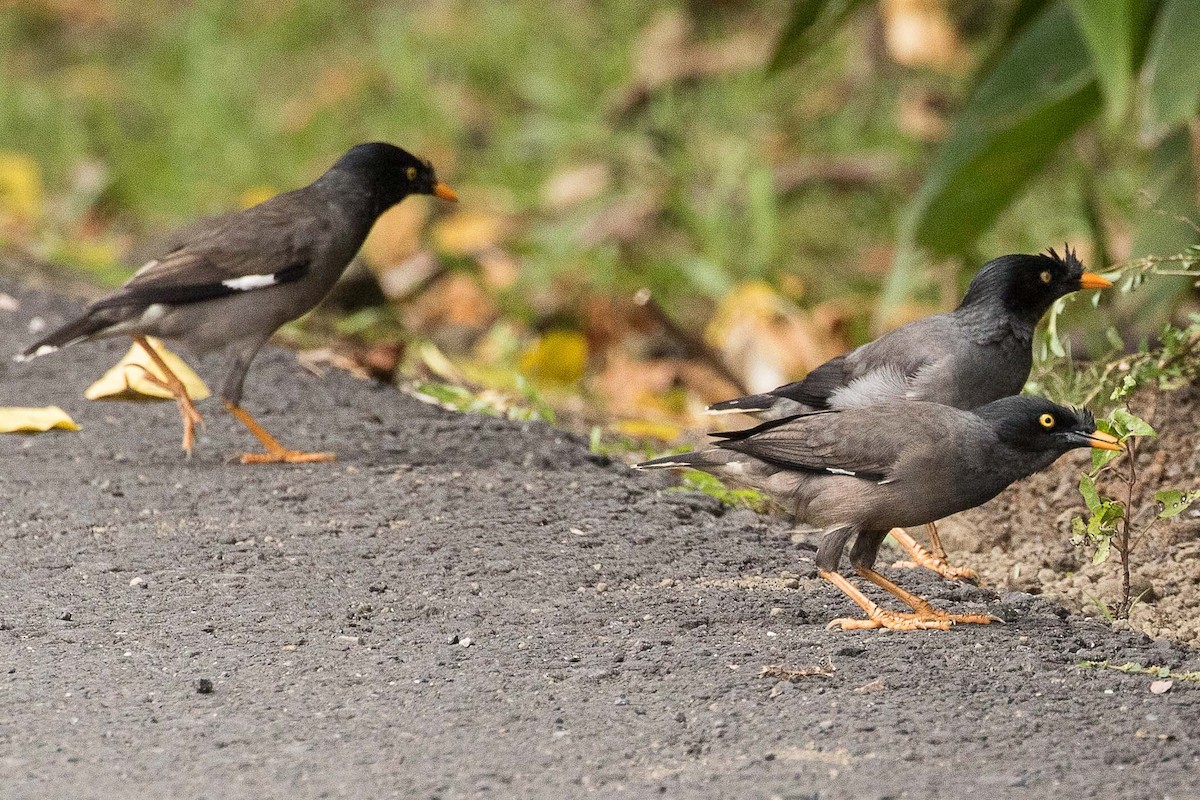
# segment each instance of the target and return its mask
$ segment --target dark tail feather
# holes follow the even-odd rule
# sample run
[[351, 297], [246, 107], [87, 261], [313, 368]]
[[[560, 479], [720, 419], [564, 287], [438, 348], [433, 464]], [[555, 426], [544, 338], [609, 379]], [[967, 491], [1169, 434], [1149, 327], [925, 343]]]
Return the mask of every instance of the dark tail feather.
[[644, 470], [678, 468], [689, 468], [702, 470], [715, 464], [728, 460], [728, 452], [714, 449], [709, 449], [660, 457], [652, 460], [634, 465], [635, 469]]
[[768, 410], [780, 399], [772, 394], [757, 394], [737, 398], [712, 404], [707, 408], [706, 413], [712, 415], [739, 413], [745, 413], [752, 414]]
[[16, 361], [28, 361], [43, 355], [47, 355], [67, 346], [84, 340], [112, 324], [112, 320], [104, 319], [98, 319], [90, 313], [70, 322], [54, 331], [26, 349], [22, 354], [15, 356]]

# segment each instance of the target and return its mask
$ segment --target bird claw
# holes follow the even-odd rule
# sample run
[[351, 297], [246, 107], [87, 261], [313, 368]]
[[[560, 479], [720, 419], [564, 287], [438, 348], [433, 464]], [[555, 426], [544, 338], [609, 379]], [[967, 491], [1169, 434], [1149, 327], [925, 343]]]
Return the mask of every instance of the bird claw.
[[237, 459], [240, 464], [293, 463], [311, 463], [330, 462], [336, 460], [336, 454], [332, 452], [309, 452], [295, 451], [283, 449], [264, 453], [244, 453]]
[[834, 619], [826, 626], [827, 630], [840, 629], [844, 631], [883, 628], [900, 631], [933, 630], [949, 630], [955, 623], [955, 619], [932, 618], [880, 609], [867, 618], [842, 618]]

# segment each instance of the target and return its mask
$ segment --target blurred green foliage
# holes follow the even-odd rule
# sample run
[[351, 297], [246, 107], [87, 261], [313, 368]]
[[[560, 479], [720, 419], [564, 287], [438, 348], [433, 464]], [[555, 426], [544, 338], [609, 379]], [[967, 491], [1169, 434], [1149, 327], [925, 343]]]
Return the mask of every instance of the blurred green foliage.
[[[521, 262], [520, 282], [500, 302], [510, 315], [547, 313], [532, 297], [553, 284], [560, 293], [623, 292], [647, 285], [677, 319], [704, 320], [715, 299], [746, 279], [766, 279], [806, 307], [849, 294], [869, 310], [894, 259], [889, 295], [948, 303], [978, 264], [1001, 252], [1036, 251], [1063, 240], [1093, 239], [1092, 254], [1103, 257], [1113, 240], [1135, 238], [1134, 252], [1173, 252], [1162, 241], [1182, 235], [1172, 219], [1143, 211], [1142, 195], [1183, 202], [1195, 195], [1183, 123], [1194, 116], [1194, 59], [1180, 57], [1195, 13], [1183, 0], [1120, 3], [1124, 28], [1114, 29], [1086, 3], [1015, 2], [951, 4], [964, 47], [980, 70], [907, 68], [888, 61], [880, 43], [873, 3], [769, 0], [759, 3], [509, 0], [421, 3], [373, 1], [348, 6], [305, 0], [145, 0], [36, 0], [0, 7], [0, 150], [31, 154], [43, 171], [48, 201], [38, 236], [71, 245], [53, 250], [83, 264], [102, 264], [80, 241], [106, 236], [119, 241], [235, 206], [259, 187], [285, 189], [304, 184], [354, 142], [384, 138], [431, 157], [463, 197], [463, 207], [497, 210], [518, 222], [508, 244]], [[596, 195], [564, 208], [547, 199], [546, 184], [567, 169], [602, 163], [610, 178]], [[690, 52], [756, 40], [764, 46], [759, 65], [689, 71]], [[599, 214], [644, 200], [650, 210], [642, 227], [626, 238], [585, 236]], [[785, 179], [794, 165], [871, 162], [886, 165], [857, 178]], [[958, 275], [925, 270], [913, 244], [959, 258]], [[686, 28], [678, 53], [647, 36], [674, 19]], [[916, 112], [951, 124], [947, 140], [904, 120]], [[771, 49], [793, 10], [775, 66], [803, 56], [803, 68], [768, 70]], [[672, 80], [647, 81], [660, 58], [680, 68]], [[1131, 135], [1121, 106], [1138, 115], [1143, 141]], [[1105, 106], [1114, 123], [1087, 128]], [[1075, 157], [1056, 157], [1067, 139], [1075, 141]], [[1139, 237], [1155, 224], [1166, 233]]]

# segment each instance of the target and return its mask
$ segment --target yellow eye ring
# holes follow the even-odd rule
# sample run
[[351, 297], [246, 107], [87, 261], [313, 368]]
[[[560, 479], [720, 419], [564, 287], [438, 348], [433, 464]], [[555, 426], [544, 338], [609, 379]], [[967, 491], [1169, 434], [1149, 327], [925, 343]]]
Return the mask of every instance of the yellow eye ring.
[[1044, 428], [1049, 429], [1053, 428], [1055, 424], [1055, 418], [1050, 413], [1044, 413], [1039, 418], [1039, 422]]
[[1051, 272], [1047, 270], [1048, 271], [1042, 271], [1039, 276], [1040, 280], [1045, 284], [1049, 284], [1052, 280], [1052, 276]]
[[417, 176], [417, 168], [409, 166], [406, 170], [406, 176], [409, 181], [415, 180]]

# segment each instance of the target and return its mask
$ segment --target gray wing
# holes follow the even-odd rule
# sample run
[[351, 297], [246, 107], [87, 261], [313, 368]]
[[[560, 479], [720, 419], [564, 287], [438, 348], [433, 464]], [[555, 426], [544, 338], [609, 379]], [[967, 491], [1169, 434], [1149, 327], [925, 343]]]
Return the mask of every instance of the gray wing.
[[960, 422], [957, 417], [963, 413], [945, 406], [923, 403], [919, 405], [906, 404], [902, 407], [881, 407], [823, 411], [765, 423], [749, 430], [725, 434], [725, 440], [717, 443], [718, 447], [736, 451], [786, 469], [852, 476], [877, 482], [888, 482], [896, 464], [909, 453], [915, 444], [938, 441]]
[[293, 191], [246, 210], [216, 218], [189, 239], [161, 257], [147, 263], [117, 291], [93, 304], [91, 310], [122, 306], [147, 306], [159, 303], [174, 305], [193, 303], [261, 289], [298, 280], [307, 273], [314, 256], [314, 245], [327, 223], [321, 216], [301, 213], [303, 204]]
[[828, 404], [836, 408], [860, 407], [896, 400], [920, 400], [951, 404], [956, 390], [955, 366], [959, 349], [971, 343], [964, 338], [957, 320], [949, 313], [930, 316], [896, 329], [846, 355], [844, 368], [845, 384], [830, 393]]

